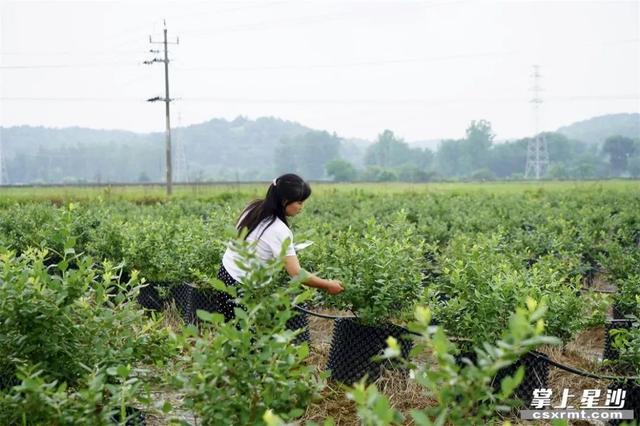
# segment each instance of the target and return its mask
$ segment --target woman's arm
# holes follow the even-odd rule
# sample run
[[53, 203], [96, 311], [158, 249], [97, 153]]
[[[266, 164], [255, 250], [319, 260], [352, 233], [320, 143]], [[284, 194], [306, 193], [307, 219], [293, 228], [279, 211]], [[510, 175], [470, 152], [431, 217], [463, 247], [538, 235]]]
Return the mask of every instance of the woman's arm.
[[[315, 288], [323, 289], [324, 290], [331, 294], [337, 294], [343, 291], [342, 282], [335, 280], [329, 280], [323, 279], [313, 274], [309, 274], [303, 282], [306, 285]], [[301, 270], [298, 258], [295, 256], [285, 256], [285, 268], [290, 277], [296, 277], [299, 275]]]

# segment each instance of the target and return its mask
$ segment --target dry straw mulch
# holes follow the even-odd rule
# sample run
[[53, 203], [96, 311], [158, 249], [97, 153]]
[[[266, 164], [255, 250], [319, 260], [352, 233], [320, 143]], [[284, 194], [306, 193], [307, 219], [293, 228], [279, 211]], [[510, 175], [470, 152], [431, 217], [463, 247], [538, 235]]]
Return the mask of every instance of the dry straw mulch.
[[[597, 371], [604, 346], [604, 327], [599, 327], [581, 332], [574, 340], [563, 347], [544, 347], [540, 349], [557, 362], [587, 371]], [[407, 426], [413, 424], [409, 415], [410, 410], [428, 406], [436, 403], [434, 399], [429, 397], [428, 392], [414, 381], [410, 380], [406, 371], [387, 370], [374, 382], [379, 390], [388, 397], [392, 406], [405, 414]], [[327, 417], [332, 417], [337, 425], [351, 426], [360, 424], [356, 412], [355, 404], [346, 397], [346, 387], [329, 379], [319, 398], [310, 405], [303, 416], [296, 424], [304, 425], [306, 422], [313, 421], [321, 424]], [[320, 374], [324, 373], [329, 353], [334, 324], [332, 320], [310, 316], [309, 321], [311, 337], [309, 363]], [[559, 394], [565, 388], [571, 389], [576, 398], [572, 401], [574, 406], [579, 406], [582, 389], [606, 389], [609, 382], [582, 377], [551, 366], [549, 380], [549, 387], [554, 390], [554, 394]], [[158, 389], [157, 398], [170, 401], [175, 409], [173, 415], [193, 425], [200, 424], [191, 412], [180, 411], [183, 396], [179, 393]], [[165, 311], [165, 323], [177, 332], [184, 324], [174, 306]], [[162, 414], [158, 411], [147, 415], [147, 425], [157, 426], [170, 424], [170, 417]], [[545, 426], [544, 422], [524, 422], [514, 416], [506, 419], [514, 425], [534, 424], [538, 426]], [[322, 309], [320, 313], [336, 315], [349, 315], [349, 313], [334, 310]], [[420, 364], [427, 364], [431, 361], [428, 353], [419, 357]], [[603, 424], [596, 422], [571, 422], [575, 426]]]

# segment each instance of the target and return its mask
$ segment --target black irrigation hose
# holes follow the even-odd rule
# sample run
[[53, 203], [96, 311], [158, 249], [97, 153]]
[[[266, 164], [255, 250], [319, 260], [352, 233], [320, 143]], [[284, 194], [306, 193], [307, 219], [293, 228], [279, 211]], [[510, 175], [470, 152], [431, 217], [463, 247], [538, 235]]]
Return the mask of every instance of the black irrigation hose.
[[353, 316], [340, 316], [325, 314], [323, 314], [308, 310], [298, 305], [293, 305], [293, 307], [297, 310], [316, 317], [328, 319], [349, 319], [358, 318], [358, 317], [352, 310]]
[[399, 325], [395, 325], [398, 327], [406, 331], [407, 334], [410, 334], [418, 336], [422, 336], [422, 334], [412, 331], [402, 326]]
[[548, 363], [560, 369], [582, 376], [590, 378], [605, 380], [616, 381], [626, 381], [631, 380], [636, 381], [640, 380], [640, 377], [628, 376], [630, 377], [622, 376], [617, 376], [599, 375], [581, 370], [568, 366], [564, 365], [552, 360], [546, 355], [539, 353], [534, 352], [530, 352], [530, 354], [538, 358], [542, 358]]
[[[595, 379], [615, 381], [639, 381], [640, 377], [636, 376], [617, 376], [599, 375], [581, 370], [568, 366], [564, 365], [552, 360], [546, 355], [534, 352], [530, 352], [530, 354], [538, 358], [543, 358], [545, 362], [562, 370], [581, 376]], [[330, 319], [349, 319], [358, 318], [354, 311], [352, 316], [341, 316], [322, 314], [308, 310], [297, 305], [294, 305], [294, 308], [307, 314], [321, 318]], [[398, 325], [401, 329], [405, 330], [408, 334], [412, 334], [417, 336], [421, 336], [421, 334], [412, 331], [404, 327]]]
[[618, 292], [614, 290], [603, 290], [595, 289], [587, 287], [581, 287], [580, 290], [585, 292], [590, 291], [597, 293], [606, 294], [615, 294]]
[[[358, 318], [357, 314], [351, 310], [350, 311], [354, 316], [339, 316], [326, 314], [322, 314], [312, 311], [308, 310], [297, 305], [293, 305], [294, 308], [298, 310], [307, 314], [321, 318], [330, 319], [351, 319]], [[421, 333], [414, 332], [400, 325], [394, 324], [396, 326], [404, 330], [408, 334], [416, 335], [417, 336], [421, 336]]]

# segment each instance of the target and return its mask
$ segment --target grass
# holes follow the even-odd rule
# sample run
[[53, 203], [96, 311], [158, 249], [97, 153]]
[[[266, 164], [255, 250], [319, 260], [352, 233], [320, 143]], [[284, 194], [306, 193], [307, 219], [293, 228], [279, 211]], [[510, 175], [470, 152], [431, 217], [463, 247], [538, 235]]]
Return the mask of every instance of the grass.
[[[38, 187], [10, 187], [0, 188], [0, 203], [39, 201], [61, 204], [72, 201], [113, 200], [122, 200], [145, 204], [167, 201], [169, 199], [195, 199], [206, 200], [229, 196], [252, 197], [263, 197], [269, 183], [222, 183], [174, 185], [172, 197], [167, 196], [163, 185], [62, 186]], [[334, 183], [312, 182], [312, 188], [315, 194], [328, 194], [339, 192], [363, 191], [374, 193], [400, 193], [451, 192], [465, 193], [472, 192], [484, 192], [497, 194], [530, 191], [610, 190], [622, 191], [631, 190], [640, 190], [640, 180], [602, 180], [600, 181], [545, 181], [487, 182], [413, 183], [402, 183], [398, 182], [384, 183]]]

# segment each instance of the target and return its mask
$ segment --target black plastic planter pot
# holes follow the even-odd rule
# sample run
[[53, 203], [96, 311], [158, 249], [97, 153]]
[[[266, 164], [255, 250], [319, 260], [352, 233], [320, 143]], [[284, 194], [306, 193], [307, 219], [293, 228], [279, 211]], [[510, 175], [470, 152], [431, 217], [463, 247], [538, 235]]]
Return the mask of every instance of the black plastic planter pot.
[[195, 288], [191, 285], [187, 283], [182, 283], [184, 284], [174, 285], [171, 289], [171, 296], [174, 300], [177, 307], [185, 323], [190, 324], [195, 323], [195, 312], [193, 300], [193, 295]]
[[227, 321], [233, 317], [232, 314], [230, 317], [220, 305], [224, 300], [231, 298], [226, 294], [210, 288], [203, 289], [196, 287], [189, 283], [185, 283], [173, 287], [171, 293], [173, 297], [185, 323], [190, 324], [195, 324], [199, 322], [196, 312], [199, 310], [210, 312], [224, 313]]
[[605, 344], [603, 356], [603, 359], [616, 360], [619, 356], [618, 350], [613, 347], [614, 338], [611, 336], [610, 331], [616, 329], [631, 329], [633, 322], [632, 320], [618, 319], [620, 320], [612, 320], [608, 322], [605, 326]]
[[127, 406], [125, 409], [126, 421], [123, 422], [124, 419], [121, 419], [121, 414], [119, 410], [113, 415], [111, 416], [110, 420], [115, 424], [120, 425], [124, 424], [126, 426], [146, 426], [146, 415], [142, 411], [138, 409], [133, 407]]
[[[633, 417], [637, 422], [640, 417], [640, 383], [636, 381], [629, 381], [625, 382], [612, 382], [607, 388], [614, 391], [620, 389], [626, 391], [624, 406], [621, 410], [633, 410]], [[607, 423], [611, 426], [617, 426], [622, 424], [623, 420], [612, 420]]]
[[0, 391], [7, 389], [9, 389], [14, 386], [20, 384], [20, 380], [14, 375], [12, 376], [8, 374], [4, 376], [0, 376]]
[[512, 376], [520, 366], [524, 366], [525, 372], [524, 378], [516, 390], [515, 395], [528, 407], [533, 397], [533, 393], [534, 389], [548, 388], [549, 372], [549, 366], [546, 355], [536, 352], [531, 352], [526, 354], [519, 360], [508, 367], [502, 369], [497, 373], [492, 382], [494, 389], [499, 390], [503, 379], [507, 376]]
[[137, 302], [143, 307], [150, 310], [159, 311], [163, 309], [164, 303], [164, 298], [160, 296], [158, 289], [168, 285], [165, 283], [147, 283], [141, 288], [137, 298]]
[[213, 313], [219, 313], [225, 316], [225, 321], [231, 321], [235, 316], [234, 309], [238, 306], [230, 294], [210, 288], [194, 288], [192, 295], [193, 300], [194, 320], [197, 323], [199, 319], [196, 314], [197, 310], [201, 310]]
[[623, 313], [621, 308], [619, 304], [615, 303], [614, 303], [612, 307], [612, 315], [614, 320], [621, 320], [625, 319], [625, 314]]
[[331, 345], [327, 367], [331, 372], [331, 379], [352, 385], [366, 375], [369, 382], [376, 380], [381, 372], [381, 362], [370, 359], [377, 355], [382, 355], [387, 346], [386, 341], [388, 337], [392, 336], [398, 340], [401, 346], [401, 355], [407, 359], [413, 345], [412, 341], [406, 337], [407, 331], [401, 327], [391, 324], [387, 324], [379, 326], [369, 326], [361, 324], [353, 319], [344, 318], [336, 320]]
[[308, 314], [304, 312], [300, 312], [294, 314], [286, 323], [286, 328], [289, 330], [297, 330], [302, 329], [302, 331], [298, 334], [294, 340], [294, 344], [300, 344], [304, 342], [310, 342], [309, 321]]
[[[194, 314], [197, 310], [201, 310], [212, 313], [220, 311], [217, 301], [218, 300], [217, 295], [218, 292], [212, 289], [208, 289], [194, 288], [192, 295], [193, 299], [193, 304]], [[195, 320], [198, 321], [197, 314]]]
[[[549, 367], [548, 358], [543, 354], [535, 351], [531, 351], [509, 366], [499, 370], [491, 383], [493, 387], [494, 391], [498, 392], [501, 388], [501, 382], [505, 377], [514, 375], [520, 366], [524, 366], [525, 371], [523, 380], [513, 394], [522, 401], [528, 407], [533, 396], [534, 389], [539, 388], [548, 388], [549, 372]], [[456, 359], [459, 365], [464, 365], [462, 359], [467, 358], [475, 363], [477, 356], [475, 353], [460, 354]]]

